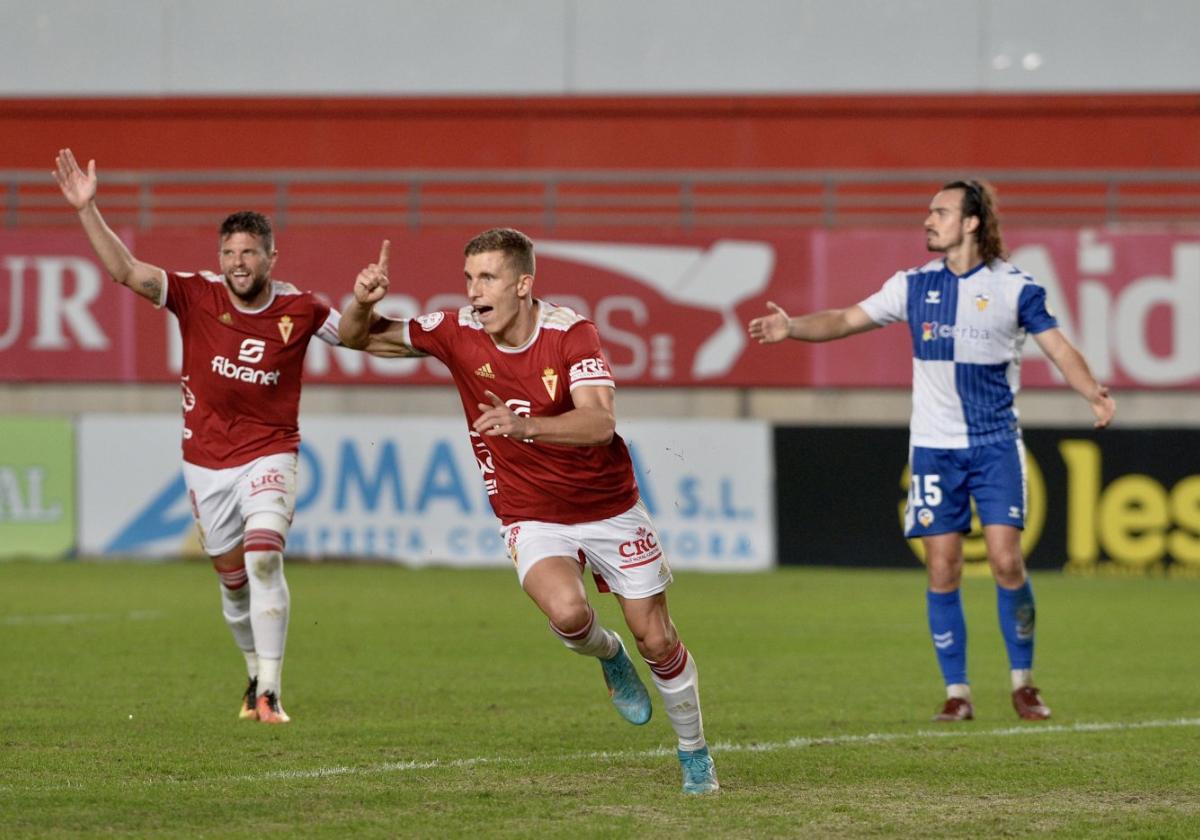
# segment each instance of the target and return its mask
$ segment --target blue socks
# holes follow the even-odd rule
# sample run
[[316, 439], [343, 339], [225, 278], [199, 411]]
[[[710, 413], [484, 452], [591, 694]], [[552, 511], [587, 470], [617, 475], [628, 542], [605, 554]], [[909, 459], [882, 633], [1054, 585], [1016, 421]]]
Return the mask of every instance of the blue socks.
[[946, 685], [967, 683], [966, 674], [966, 651], [967, 637], [965, 620], [959, 590], [947, 593], [937, 593], [927, 590], [927, 608], [930, 630], [939, 665]]
[[1030, 584], [1027, 579], [1020, 588], [1014, 589], [1007, 589], [997, 585], [997, 608], [1001, 632], [1005, 641], [1011, 669], [1016, 670], [1030, 670], [1032, 666], [1034, 644], [1035, 612], [1034, 598]]

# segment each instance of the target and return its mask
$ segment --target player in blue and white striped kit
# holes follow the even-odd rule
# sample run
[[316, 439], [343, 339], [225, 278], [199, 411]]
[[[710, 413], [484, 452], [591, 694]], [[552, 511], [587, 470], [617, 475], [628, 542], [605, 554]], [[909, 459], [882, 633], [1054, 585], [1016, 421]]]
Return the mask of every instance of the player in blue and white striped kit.
[[833, 340], [896, 322], [909, 323], [913, 362], [913, 405], [910, 430], [910, 488], [905, 520], [905, 536], [922, 538], [928, 565], [927, 609], [934, 646], [948, 696], [935, 721], [971, 720], [974, 716], [966, 670], [966, 628], [959, 593], [963, 567], [962, 535], [970, 530], [972, 496], [982, 523], [990, 567], [996, 583], [999, 619], [1010, 662], [1014, 707], [1021, 719], [1043, 720], [1051, 716], [1032, 680], [1035, 607], [1019, 543], [1026, 510], [1025, 457], [1014, 399], [1018, 390], [1021, 348], [1028, 333], [1063, 375], [1067, 383], [1089, 402], [1098, 429], [1110, 424], [1116, 407], [1106, 387], [1096, 381], [1083, 357], [1063, 335], [1045, 303], [1045, 288], [1007, 262], [991, 187], [974, 180], [949, 182], [933, 198], [925, 224], [928, 249], [944, 257], [892, 276], [879, 291], [855, 306], [793, 317], [771, 302], [772, 313], [749, 322], [750, 336], [765, 345], [788, 338], [816, 342]]

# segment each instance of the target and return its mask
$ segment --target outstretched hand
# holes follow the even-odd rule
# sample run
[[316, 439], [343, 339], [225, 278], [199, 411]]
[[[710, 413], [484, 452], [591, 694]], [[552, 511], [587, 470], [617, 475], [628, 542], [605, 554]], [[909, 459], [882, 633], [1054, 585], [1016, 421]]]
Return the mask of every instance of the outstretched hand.
[[749, 322], [748, 331], [751, 338], [762, 344], [776, 343], [788, 338], [790, 318], [785, 310], [773, 302], [767, 301], [767, 307], [772, 310], [770, 314], [753, 319]]
[[94, 200], [97, 190], [97, 178], [94, 160], [89, 160], [87, 172], [83, 172], [70, 149], [61, 149], [56, 158], [56, 170], [52, 173], [67, 201], [77, 210], [81, 210]]
[[354, 287], [354, 294], [357, 301], [364, 305], [372, 305], [380, 300], [386, 295], [388, 287], [388, 275], [390, 240], [383, 240], [378, 262], [370, 264], [359, 273], [356, 279]]
[[1096, 394], [1089, 402], [1095, 417], [1094, 428], [1099, 429], [1107, 428], [1115, 415], [1115, 400], [1111, 397], [1107, 386], [1100, 385]]
[[478, 407], [482, 413], [473, 423], [473, 428], [478, 434], [491, 437], [502, 436], [523, 439], [527, 437], [526, 431], [528, 419], [515, 414], [498, 396], [489, 390], [484, 392], [492, 404], [479, 403]]

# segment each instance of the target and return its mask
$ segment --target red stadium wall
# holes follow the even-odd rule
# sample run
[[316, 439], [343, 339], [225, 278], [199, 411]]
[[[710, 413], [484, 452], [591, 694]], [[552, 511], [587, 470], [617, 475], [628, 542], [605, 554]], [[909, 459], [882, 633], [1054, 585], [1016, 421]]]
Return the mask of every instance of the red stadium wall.
[[66, 145], [108, 169], [307, 168], [933, 168], [1200, 168], [1200, 95], [1082, 95], [713, 97], [407, 98], [222, 98], [0, 99], [0, 168], [49, 168], [55, 150]]

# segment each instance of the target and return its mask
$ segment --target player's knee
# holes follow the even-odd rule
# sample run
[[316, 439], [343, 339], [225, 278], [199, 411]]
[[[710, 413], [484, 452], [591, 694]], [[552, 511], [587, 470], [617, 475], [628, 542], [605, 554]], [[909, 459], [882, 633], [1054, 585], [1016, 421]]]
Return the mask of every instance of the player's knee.
[[668, 657], [673, 652], [679, 641], [678, 637], [672, 627], [654, 626], [641, 631], [633, 630], [636, 644], [639, 651], [643, 658], [652, 662], [660, 661]]
[[989, 562], [994, 577], [998, 583], [1009, 588], [1019, 587], [1025, 579], [1025, 568], [1022, 554], [1019, 549], [1015, 547], [1011, 549], [995, 550], [989, 551]]
[[248, 573], [243, 561], [239, 557], [239, 564], [236, 568], [228, 569], [217, 568], [217, 573], [220, 581], [225, 590], [232, 595], [239, 593], [245, 590], [248, 579]]
[[1001, 586], [1008, 589], [1015, 589], [1021, 587], [1026, 578], [1023, 561], [1018, 557], [1015, 562], [995, 565], [993, 570], [995, 581]]
[[586, 600], [573, 597], [565, 597], [554, 600], [547, 604], [543, 605], [543, 609], [553, 626], [562, 634], [572, 634], [584, 629], [591, 619], [592, 613]]
[[239, 545], [231, 550], [219, 555], [211, 556], [210, 559], [216, 572], [223, 577], [228, 573], [234, 574], [245, 569], [245, 564], [242, 546]]
[[963, 561], [961, 557], [949, 555], [937, 556], [930, 554], [927, 558], [927, 571], [930, 588], [935, 591], [949, 591], [955, 589], [960, 585], [963, 572]]
[[271, 586], [279, 585], [282, 580], [283, 552], [285, 541], [284, 532], [265, 525], [280, 525], [269, 517], [278, 515], [262, 514], [255, 514], [248, 519], [243, 541], [243, 545], [248, 575], [253, 584]]
[[253, 551], [246, 554], [246, 568], [251, 585], [272, 586], [280, 584], [283, 579], [283, 555], [278, 551]]

